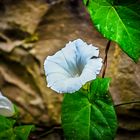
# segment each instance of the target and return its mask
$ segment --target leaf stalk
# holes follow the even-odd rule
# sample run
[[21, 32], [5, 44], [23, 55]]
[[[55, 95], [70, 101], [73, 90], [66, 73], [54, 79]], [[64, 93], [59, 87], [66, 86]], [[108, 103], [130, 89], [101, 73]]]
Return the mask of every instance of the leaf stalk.
[[106, 46], [105, 53], [104, 61], [103, 62], [104, 66], [103, 69], [102, 78], [106, 77], [105, 76], [107, 65], [107, 61], [109, 49], [111, 44], [111, 40], [109, 40]]

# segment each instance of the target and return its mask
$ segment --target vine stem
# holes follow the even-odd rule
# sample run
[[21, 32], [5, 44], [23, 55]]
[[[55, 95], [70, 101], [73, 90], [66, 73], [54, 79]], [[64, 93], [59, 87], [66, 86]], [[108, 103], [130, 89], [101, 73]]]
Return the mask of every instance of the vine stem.
[[89, 0], [87, 0], [86, 5], [87, 7], [89, 3]]
[[131, 102], [126, 102], [114, 105], [114, 107], [118, 107], [124, 105], [133, 104], [140, 103], [140, 101], [129, 101]]
[[56, 130], [61, 130], [62, 128], [58, 126], [56, 127], [57, 126], [54, 127], [48, 131], [47, 131], [37, 137], [40, 138], [46, 136], [52, 133]]
[[105, 55], [103, 63], [104, 65], [103, 69], [102, 78], [106, 77], [105, 76], [107, 65], [108, 52], [110, 47], [111, 41], [110, 39], [107, 43], [105, 51]]

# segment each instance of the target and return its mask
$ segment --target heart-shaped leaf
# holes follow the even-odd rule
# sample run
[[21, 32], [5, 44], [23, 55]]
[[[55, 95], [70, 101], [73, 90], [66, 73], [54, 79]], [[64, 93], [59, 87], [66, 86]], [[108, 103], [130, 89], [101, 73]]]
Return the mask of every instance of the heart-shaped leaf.
[[87, 7], [90, 14], [92, 20], [95, 26], [99, 31], [99, 32], [103, 34], [103, 36], [118, 43], [123, 51], [127, 54], [136, 62], [137, 62], [140, 56], [140, 1], [138, 0], [83, 0]]
[[72, 94], [66, 94], [63, 101], [62, 108], [62, 125], [67, 140], [112, 140], [114, 137], [116, 132], [117, 126], [117, 121], [115, 111], [112, 102], [111, 98], [108, 93], [108, 88], [110, 80], [110, 79], [106, 78], [102, 79], [98, 78], [90, 83], [89, 86], [85, 86], [80, 90]]
[[0, 116], [0, 140], [27, 140], [28, 138], [28, 136], [33, 127], [33, 125], [18, 126], [16, 127], [14, 126], [15, 122], [15, 120], [9, 118], [3, 117], [5, 116]]

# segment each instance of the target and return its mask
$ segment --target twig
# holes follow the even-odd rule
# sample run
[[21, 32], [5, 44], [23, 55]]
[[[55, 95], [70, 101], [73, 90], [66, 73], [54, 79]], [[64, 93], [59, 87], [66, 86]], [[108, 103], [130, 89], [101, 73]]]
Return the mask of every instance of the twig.
[[11, 41], [8, 37], [1, 33], [0, 34], [0, 38], [4, 39], [6, 42], [11, 42]]
[[37, 137], [40, 138], [46, 136], [52, 133], [56, 130], [61, 130], [62, 128], [58, 126], [56, 127], [54, 127], [48, 131], [47, 131]]
[[109, 48], [110, 48], [111, 40], [109, 40], [106, 46], [105, 53], [105, 57], [103, 62], [104, 66], [102, 76], [103, 79], [105, 76], [107, 65], [107, 59]]
[[123, 105], [132, 104], [140, 103], [140, 101], [129, 101], [131, 102], [127, 102], [114, 105], [114, 107], [118, 107]]
[[89, 0], [87, 0], [86, 5], [87, 7], [89, 3]]

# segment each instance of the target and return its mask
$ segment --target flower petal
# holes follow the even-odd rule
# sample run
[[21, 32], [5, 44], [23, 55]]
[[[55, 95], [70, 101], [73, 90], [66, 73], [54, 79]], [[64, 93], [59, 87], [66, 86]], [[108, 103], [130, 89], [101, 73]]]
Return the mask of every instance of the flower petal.
[[73, 72], [73, 76], [78, 73], [79, 73], [78, 66], [77, 68], [76, 56], [77, 58], [76, 51], [76, 46], [74, 42], [68, 42], [70, 43], [66, 44], [66, 47], [62, 49], [63, 56], [65, 57], [65, 61], [66, 61], [70, 71]]
[[80, 76], [81, 81], [83, 85], [87, 82], [92, 80], [96, 79], [96, 75], [99, 74], [100, 71], [102, 66], [102, 59], [100, 58], [96, 58], [98, 59], [90, 59], [85, 66], [83, 70], [81, 75]]
[[79, 78], [77, 77], [75, 78], [70, 78], [65, 80], [59, 81], [55, 83], [51, 86], [52, 89], [59, 93], [73, 93], [78, 90], [82, 87], [82, 84]]
[[0, 115], [7, 116], [5, 117], [10, 117], [14, 115], [15, 112], [14, 107], [11, 101], [7, 98], [3, 96], [2, 95], [1, 93], [0, 96]]
[[81, 54], [83, 59], [89, 59], [94, 56], [97, 57], [99, 56], [99, 49], [91, 44], [90, 45], [86, 45], [88, 44], [84, 42], [80, 39], [78, 39], [74, 41], [77, 47], [77, 52]]
[[[76, 63], [75, 59], [76, 60], [75, 46], [76, 47], [74, 43], [70, 42], [67, 45], [66, 43], [66, 47], [62, 49], [52, 56], [48, 56], [46, 60], [45, 61], [45, 66], [44, 64], [45, 70], [48, 73], [47, 71], [48, 67], [46, 69], [47, 61], [49, 61], [57, 64], [59, 68], [60, 67], [64, 69], [64, 71], [65, 71], [71, 75], [72, 76], [74, 76], [78, 71]], [[52, 69], [51, 67], [50, 65], [50, 69]]]
[[74, 41], [77, 49], [76, 53], [77, 59], [77, 61], [76, 59], [79, 68], [82, 69], [83, 69], [88, 60], [92, 58], [94, 55], [94, 57], [98, 57], [99, 53], [99, 49], [98, 48], [93, 46], [94, 45], [89, 44], [91, 45], [86, 45], [88, 44], [80, 39], [78, 39]]
[[[77, 40], [70, 42], [62, 49], [52, 56], [48, 56], [45, 61], [44, 66], [46, 77], [48, 83], [48, 87], [50, 87], [54, 90], [60, 93], [72, 93], [78, 90], [87, 82], [96, 78], [96, 75], [100, 72], [102, 64], [102, 59], [98, 58], [99, 52], [98, 48], [95, 47], [91, 45], [89, 45], [85, 42], [80, 39], [77, 39]], [[92, 58], [93, 56], [93, 60]]]
[[[47, 77], [48, 85], [46, 86], [50, 87], [51, 86], [58, 81], [62, 81], [66, 79], [70, 78], [72, 77], [69, 77], [61, 73], [52, 73], [54, 74], [49, 74]], [[54, 77], [55, 77], [55, 78], [54, 79]]]
[[[46, 76], [53, 73], [61, 73], [67, 76], [73, 76], [68, 72], [70, 71], [67, 71], [66, 67], [65, 69], [65, 64], [64, 66], [60, 66], [64, 64], [59, 65], [60, 64], [54, 61], [51, 61], [51, 60], [47, 58], [45, 61], [44, 66], [45, 71], [46, 75]], [[63, 64], [63, 61], [62, 62]]]

